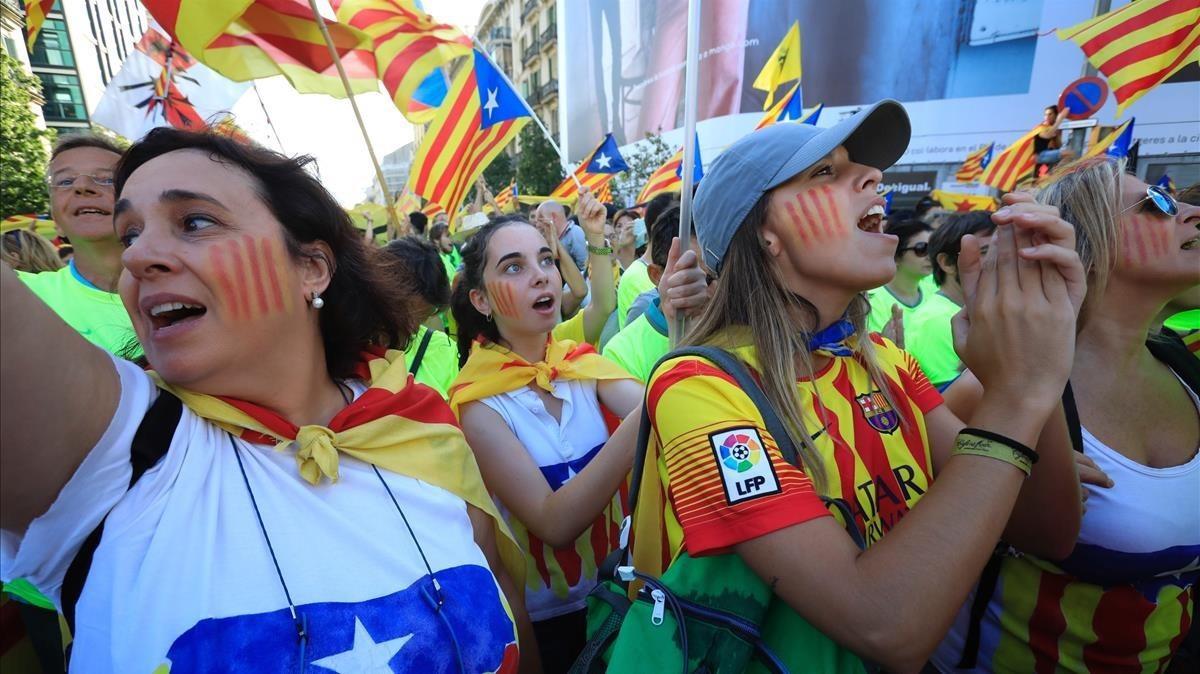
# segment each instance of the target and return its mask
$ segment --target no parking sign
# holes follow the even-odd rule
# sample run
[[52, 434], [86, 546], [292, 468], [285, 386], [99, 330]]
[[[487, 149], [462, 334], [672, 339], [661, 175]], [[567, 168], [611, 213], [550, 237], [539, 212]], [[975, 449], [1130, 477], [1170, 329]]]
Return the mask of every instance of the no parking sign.
[[1075, 120], [1087, 119], [1098, 111], [1103, 105], [1107, 98], [1109, 91], [1107, 83], [1099, 77], [1092, 76], [1080, 78], [1071, 83], [1065, 88], [1060, 96], [1058, 103], [1059, 108], [1068, 110], [1068, 119]]

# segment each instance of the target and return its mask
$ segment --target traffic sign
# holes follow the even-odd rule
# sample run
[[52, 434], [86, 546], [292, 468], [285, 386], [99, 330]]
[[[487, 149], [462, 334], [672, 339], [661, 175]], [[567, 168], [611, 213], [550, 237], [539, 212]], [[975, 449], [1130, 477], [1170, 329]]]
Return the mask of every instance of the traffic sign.
[[1097, 112], [1104, 104], [1108, 96], [1109, 91], [1107, 83], [1101, 78], [1093, 76], [1078, 79], [1068, 85], [1063, 91], [1059, 98], [1058, 104], [1060, 109], [1068, 109], [1068, 119], [1075, 120], [1086, 119]]

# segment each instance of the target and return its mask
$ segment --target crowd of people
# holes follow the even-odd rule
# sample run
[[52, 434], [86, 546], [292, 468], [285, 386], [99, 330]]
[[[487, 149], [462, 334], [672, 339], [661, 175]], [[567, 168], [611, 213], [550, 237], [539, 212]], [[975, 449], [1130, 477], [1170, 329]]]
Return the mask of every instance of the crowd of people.
[[583, 188], [574, 204], [545, 201], [528, 213], [498, 212], [452, 228], [449, 217], [410, 213], [407, 236], [372, 245], [300, 159], [214, 133], [157, 129], [125, 151], [94, 135], [64, 136], [46, 167], [52, 217], [70, 256], [29, 230], [5, 232], [0, 282], [4, 425], [0, 438], [0, 574], [47, 671], [414, 671], [429, 672], [716, 671], [862, 672], [1193, 671], [1200, 661], [1192, 623], [1200, 561], [1200, 186], [1174, 194], [1134, 178], [1119, 159], [1054, 157], [1059, 166], [1030, 191], [1005, 194], [996, 212], [945, 213], [930, 200], [888, 214], [876, 187], [909, 145], [910, 121], [901, 104], [884, 100], [829, 128], [779, 123], [742, 137], [712, 162], [694, 194], [691, 223], [683, 223], [678, 193], [619, 210]]

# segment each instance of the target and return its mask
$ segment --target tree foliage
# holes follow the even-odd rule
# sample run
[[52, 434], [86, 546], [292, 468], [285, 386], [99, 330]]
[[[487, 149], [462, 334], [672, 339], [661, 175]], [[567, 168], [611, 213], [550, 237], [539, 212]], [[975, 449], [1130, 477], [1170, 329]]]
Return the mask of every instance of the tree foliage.
[[45, 213], [48, 208], [48, 194], [45, 180], [49, 141], [53, 133], [37, 127], [37, 114], [31, 108], [34, 92], [41, 91], [41, 83], [37, 78], [24, 72], [19, 62], [0, 49], [0, 136], [0, 216], [31, 213]]
[[560, 183], [565, 176], [561, 167], [559, 158], [536, 124], [527, 124], [521, 131], [519, 136], [520, 148], [517, 164], [517, 180], [521, 194], [538, 195], [547, 195]]
[[615, 177], [612, 183], [614, 201], [620, 204], [633, 203], [651, 175], [671, 157], [678, 148], [672, 148], [657, 134], [649, 133], [643, 141], [639, 142], [634, 150], [624, 155], [629, 169]]

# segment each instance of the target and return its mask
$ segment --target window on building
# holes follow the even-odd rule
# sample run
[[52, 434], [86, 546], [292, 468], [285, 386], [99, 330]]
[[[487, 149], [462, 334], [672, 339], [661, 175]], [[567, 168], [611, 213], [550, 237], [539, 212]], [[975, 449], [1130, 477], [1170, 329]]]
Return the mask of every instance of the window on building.
[[554, 29], [556, 25], [556, 7], [552, 5], [548, 9], [546, 15], [547, 21], [546, 26], [550, 29]]
[[45, 102], [43, 106], [43, 113], [46, 121], [76, 121], [87, 122], [88, 120], [79, 79], [73, 74], [37, 73], [42, 85]]
[[537, 71], [535, 71], [531, 74], [530, 83], [531, 88], [535, 90], [539, 88], [541, 80], [540, 73]]
[[30, 55], [30, 61], [32, 66], [66, 67], [74, 67], [75, 63], [70, 45], [65, 22], [60, 19], [47, 19], [43, 25], [36, 39], [33, 51]]
[[15, 59], [19, 58], [18, 54], [19, 54], [16, 42], [12, 39], [6, 36], [5, 35], [4, 42], [5, 50], [9, 56]]

